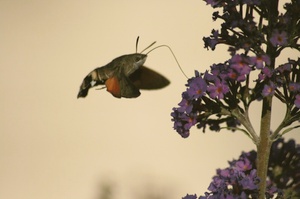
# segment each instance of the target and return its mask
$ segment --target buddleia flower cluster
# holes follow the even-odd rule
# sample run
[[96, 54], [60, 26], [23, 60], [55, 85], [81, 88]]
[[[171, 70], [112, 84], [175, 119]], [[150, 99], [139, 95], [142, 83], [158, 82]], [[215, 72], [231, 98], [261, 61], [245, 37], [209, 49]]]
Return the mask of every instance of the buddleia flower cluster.
[[275, 60], [285, 48], [290, 48], [300, 51], [300, 45], [297, 43], [300, 35], [300, 0], [293, 0], [284, 6], [285, 12], [272, 17], [269, 16], [274, 5], [267, 5], [267, 3], [272, 1], [248, 0], [233, 1], [225, 0], [206, 0], [206, 3], [215, 8], [223, 7], [223, 13], [221, 16], [219, 11], [213, 13], [213, 20], [220, 19], [224, 21], [221, 26], [221, 30], [212, 30], [212, 34], [208, 37], [203, 38], [206, 48], [215, 49], [216, 45], [223, 44], [228, 45], [231, 58], [224, 62], [211, 65], [209, 70], [202, 72], [195, 71], [195, 76], [190, 78], [186, 84], [187, 88], [182, 94], [182, 99], [178, 107], [174, 108], [171, 114], [174, 124], [174, 128], [181, 136], [185, 138], [189, 136], [191, 127], [195, 125], [204, 132], [208, 126], [211, 131], [218, 131], [225, 127], [234, 131], [238, 129], [241, 124], [246, 128], [244, 132], [255, 141], [256, 137], [252, 126], [249, 120], [248, 109], [252, 102], [270, 96], [274, 96], [286, 105], [286, 114], [284, 120], [275, 132], [274, 137], [278, 136], [281, 130], [294, 122], [297, 122], [300, 118], [300, 58], [296, 59], [288, 59], [286, 63], [282, 64], [276, 66]]
[[[256, 174], [256, 167], [255, 162], [257, 154], [255, 150], [248, 152], [243, 152], [237, 160], [229, 161], [229, 167], [222, 169], [217, 169], [217, 175], [213, 177], [212, 181], [208, 187], [208, 192], [198, 198], [196, 194], [192, 195], [188, 194], [182, 199], [235, 199], [258, 198], [258, 187], [259, 179]], [[296, 145], [294, 140], [284, 141], [284, 139], [280, 138], [273, 143], [271, 150], [271, 155], [269, 160], [268, 175], [268, 179], [266, 193], [266, 198], [274, 198], [279, 199], [286, 198], [284, 199], [300, 198], [300, 145]]]
[[[296, 60], [289, 60], [288, 63], [281, 65], [275, 69], [268, 68], [269, 58], [266, 54], [262, 57], [235, 54], [231, 59], [224, 63], [220, 64], [215, 64], [211, 66], [211, 70], [204, 73], [195, 72], [195, 77], [189, 78], [187, 86], [187, 90], [182, 93], [182, 99], [178, 107], [173, 109], [172, 115], [174, 123], [174, 128], [181, 136], [185, 138], [189, 136], [190, 128], [196, 124], [198, 128], [203, 128], [203, 133], [208, 125], [211, 131], [220, 131], [222, 123], [226, 123], [226, 127], [234, 131], [242, 124], [249, 128], [248, 114], [248, 110], [250, 103], [256, 100], [260, 100], [264, 97], [273, 95], [286, 104], [287, 111], [285, 119], [283, 124], [277, 132], [290, 124], [299, 120], [300, 96], [300, 59]], [[248, 88], [250, 73], [258, 69], [258, 75], [254, 81], [256, 85], [252, 88]]]
[[[273, 197], [274, 193], [280, 198], [281, 194], [276, 188], [281, 188], [279, 183], [287, 184], [295, 182], [285, 178], [281, 166], [267, 160], [272, 159], [270, 152], [272, 144], [286, 133], [299, 127], [300, 115], [300, 56], [287, 58], [284, 63], [278, 63], [278, 58], [285, 49], [299, 54], [300, 50], [299, 38], [300, 34], [300, 0], [291, 0], [283, 5], [283, 11], [279, 11], [278, 6], [279, 0], [203, 0], [217, 11], [213, 13], [213, 20], [222, 20], [220, 29], [211, 30], [211, 36], [203, 38], [205, 48], [213, 50], [220, 44], [228, 46], [229, 58], [224, 62], [212, 64], [208, 70], [204, 71], [195, 70], [195, 75], [187, 80], [186, 90], [182, 92], [182, 98], [177, 107], [173, 108], [171, 115], [174, 123], [174, 128], [184, 139], [190, 135], [190, 129], [195, 126], [204, 132], [208, 129], [217, 132], [224, 128], [233, 131], [242, 131], [253, 141], [257, 149], [256, 164], [248, 162], [246, 154], [237, 161], [231, 162], [230, 168], [223, 170], [218, 170], [217, 175], [209, 188], [209, 192], [202, 198], [260, 198], [260, 199]], [[253, 101], [259, 101], [262, 108], [259, 133], [255, 130], [249, 118], [249, 108]], [[279, 110], [272, 109], [272, 101], [276, 97], [285, 107], [285, 112], [282, 120], [274, 130], [271, 129], [271, 114]], [[292, 162], [290, 155], [286, 154], [284, 161]], [[278, 169], [281, 173], [280, 182], [276, 181]], [[187, 195], [185, 199], [195, 198], [195, 195]], [[243, 169], [238, 167], [243, 163]], [[270, 182], [276, 183], [274, 187]], [[283, 114], [281, 109], [279, 114]]]

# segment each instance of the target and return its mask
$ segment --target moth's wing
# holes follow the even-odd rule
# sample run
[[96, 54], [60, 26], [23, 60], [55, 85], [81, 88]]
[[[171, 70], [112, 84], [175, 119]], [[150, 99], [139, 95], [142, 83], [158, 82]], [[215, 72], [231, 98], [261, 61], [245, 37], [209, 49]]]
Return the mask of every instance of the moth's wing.
[[120, 81], [121, 83], [121, 96], [127, 98], [135, 98], [139, 96], [140, 96], [140, 92], [139, 90], [131, 81], [127, 76], [123, 75], [123, 76]]
[[112, 76], [112, 73], [108, 66], [104, 66], [95, 69], [88, 74], [84, 79], [80, 87], [80, 89], [78, 93], [77, 98], [82, 97], [86, 97], [89, 89], [98, 85], [104, 85], [105, 81], [110, 77], [108, 76]]
[[105, 84], [107, 88], [107, 91], [111, 93], [114, 97], [121, 98], [121, 97], [130, 98], [135, 98], [139, 96], [140, 94], [139, 90], [129, 79], [124, 73], [121, 73], [116, 76], [114, 76], [106, 80]]
[[170, 84], [170, 82], [167, 78], [160, 74], [144, 66], [141, 66], [141, 67], [129, 76], [129, 78], [136, 87], [140, 89], [147, 89], [147, 90], [164, 88], [165, 87]]

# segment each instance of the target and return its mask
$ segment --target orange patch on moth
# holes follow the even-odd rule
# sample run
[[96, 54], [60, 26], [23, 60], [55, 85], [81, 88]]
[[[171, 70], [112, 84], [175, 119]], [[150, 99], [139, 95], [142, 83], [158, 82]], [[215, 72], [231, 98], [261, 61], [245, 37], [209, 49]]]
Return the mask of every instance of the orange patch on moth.
[[107, 91], [111, 93], [114, 96], [119, 98], [121, 97], [121, 93], [120, 86], [118, 78], [114, 77], [110, 77], [112, 78], [107, 79], [105, 83], [106, 87], [107, 87]]

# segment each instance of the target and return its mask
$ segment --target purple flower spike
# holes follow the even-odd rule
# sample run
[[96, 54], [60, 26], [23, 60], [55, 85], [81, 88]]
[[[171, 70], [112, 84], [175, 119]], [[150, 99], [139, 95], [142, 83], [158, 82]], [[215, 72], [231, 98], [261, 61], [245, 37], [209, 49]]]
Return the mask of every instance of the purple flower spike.
[[290, 92], [291, 92], [295, 93], [300, 92], [300, 83], [291, 82], [288, 86]]
[[297, 97], [296, 98], [294, 102], [296, 107], [300, 109], [300, 94], [299, 94], [295, 96]]
[[257, 69], [262, 69], [264, 67], [264, 63], [266, 65], [270, 65], [270, 59], [268, 55], [258, 55], [260, 56], [255, 56], [250, 58], [250, 60], [251, 64], [255, 65]]
[[181, 199], [197, 199], [197, 195], [195, 194], [196, 195], [191, 195], [187, 194], [186, 196]]
[[287, 45], [287, 33], [284, 31], [280, 32], [277, 30], [275, 30], [272, 34], [271, 39], [270, 37], [270, 41], [275, 48], [278, 45], [283, 46]]
[[230, 63], [231, 68], [235, 69], [240, 75], [245, 75], [249, 74], [252, 69], [251, 68], [249, 65], [249, 61], [248, 58], [245, 57], [240, 55], [235, 55], [231, 58]]
[[245, 159], [243, 160], [237, 161], [235, 164], [237, 170], [240, 171], [247, 171], [252, 169], [252, 164], [249, 159]]
[[255, 168], [253, 171], [252, 169], [249, 175], [244, 177], [240, 182], [240, 183], [242, 186], [244, 190], [257, 190], [258, 188], [258, 181], [259, 183], [257, 176]]
[[[217, 132], [221, 131], [244, 132], [253, 142], [260, 152], [243, 153], [238, 160], [229, 161], [229, 167], [224, 169], [218, 169], [206, 192], [199, 199], [227, 199], [266, 198], [270, 199], [295, 198], [300, 198], [300, 146], [295, 147], [295, 142], [284, 143], [281, 137], [288, 132], [300, 127], [296, 122], [300, 122], [300, 58], [288, 58], [286, 62], [279, 61], [279, 57], [289, 49], [300, 51], [300, 35], [299, 22], [300, 0], [293, 0], [283, 3], [278, 0], [273, 1], [249, 0], [203, 0], [215, 9], [212, 15], [212, 21], [221, 20], [220, 27], [212, 30], [208, 37], [203, 37], [204, 47], [208, 50], [215, 50], [221, 44], [227, 47], [230, 58], [220, 62], [210, 64], [210, 68], [201, 72], [195, 71], [195, 76], [188, 80], [180, 102], [171, 114], [175, 130], [184, 138], [189, 136], [191, 127], [195, 126], [203, 132], [212, 131]], [[256, 101], [261, 104], [261, 127], [259, 133], [250, 120], [251, 104]], [[271, 130], [271, 120], [269, 119], [272, 114], [285, 114], [275, 130]], [[275, 99], [284, 105], [285, 112], [275, 107], [271, 99]], [[183, 199], [198, 199], [195, 195], [187, 195]], [[272, 147], [270, 155], [268, 154], [270, 147]], [[282, 10], [277, 6], [283, 5]], [[203, 62], [202, 56], [198, 59]], [[273, 145], [265, 144], [273, 142]]]
[[274, 94], [276, 87], [274, 83], [270, 81], [270, 84], [269, 85], [265, 84], [263, 89], [262, 94], [264, 97], [270, 96]]
[[201, 76], [193, 78], [189, 82], [189, 86], [190, 86], [187, 90], [188, 96], [191, 98], [189, 99], [194, 99], [201, 98], [205, 93], [207, 88], [207, 84], [206, 83]]
[[214, 85], [209, 85], [207, 89], [208, 93], [209, 91], [209, 96], [214, 99], [219, 99], [219, 100], [224, 98], [224, 95], [229, 92], [229, 88], [227, 84], [225, 82], [221, 82], [219, 79], [218, 81], [216, 81]]

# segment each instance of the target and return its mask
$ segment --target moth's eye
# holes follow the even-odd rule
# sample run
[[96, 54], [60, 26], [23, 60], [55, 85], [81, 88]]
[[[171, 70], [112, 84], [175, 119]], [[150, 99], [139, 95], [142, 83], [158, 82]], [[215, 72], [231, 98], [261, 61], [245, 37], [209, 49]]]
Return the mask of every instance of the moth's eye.
[[139, 56], [137, 57], [135, 57], [135, 62], [137, 62], [141, 60], [141, 57]]

